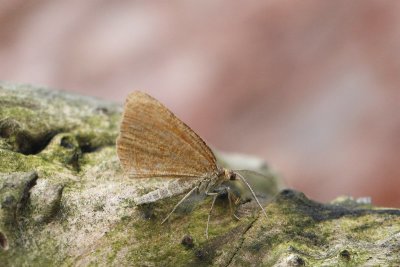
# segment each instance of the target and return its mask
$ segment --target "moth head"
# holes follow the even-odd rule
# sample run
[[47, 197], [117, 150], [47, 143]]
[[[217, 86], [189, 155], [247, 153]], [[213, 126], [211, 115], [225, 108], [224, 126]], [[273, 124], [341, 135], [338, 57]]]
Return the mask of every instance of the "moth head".
[[224, 169], [224, 176], [225, 176], [227, 180], [236, 180], [236, 178], [237, 180], [236, 173], [231, 170]]

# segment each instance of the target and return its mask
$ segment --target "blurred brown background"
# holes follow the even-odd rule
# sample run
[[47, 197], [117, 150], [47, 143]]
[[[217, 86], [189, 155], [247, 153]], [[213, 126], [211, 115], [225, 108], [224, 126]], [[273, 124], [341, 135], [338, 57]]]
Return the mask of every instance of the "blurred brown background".
[[44, 85], [120, 102], [132, 89], [140, 89], [148, 92], [163, 102], [213, 146], [223, 150], [253, 154], [262, 157], [276, 170], [283, 175], [288, 185], [318, 200], [327, 201], [339, 195], [371, 196], [375, 204], [400, 207], [400, 159], [399, 155], [400, 141], [400, 52], [400, 1], [254, 1], [246, 2], [216, 1], [182, 1], [166, 2], [130, 1], [36, 1], [10, 0], [0, 2], [0, 79]]

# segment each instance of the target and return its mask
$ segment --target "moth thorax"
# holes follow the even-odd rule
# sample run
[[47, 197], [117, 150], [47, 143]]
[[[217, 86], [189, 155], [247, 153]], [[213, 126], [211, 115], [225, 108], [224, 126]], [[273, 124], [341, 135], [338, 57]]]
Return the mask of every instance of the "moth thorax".
[[224, 175], [227, 180], [236, 180], [236, 173], [231, 170], [226, 169], [222, 169], [224, 170]]

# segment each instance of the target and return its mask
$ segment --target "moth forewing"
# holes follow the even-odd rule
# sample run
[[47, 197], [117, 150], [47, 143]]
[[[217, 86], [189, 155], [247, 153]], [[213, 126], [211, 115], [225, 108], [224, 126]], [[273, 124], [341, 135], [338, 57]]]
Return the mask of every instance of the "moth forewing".
[[208, 173], [216, 172], [217, 168], [215, 156], [202, 139], [157, 100], [146, 94], [141, 92], [134, 92], [128, 96], [125, 104], [123, 116], [120, 128], [120, 133], [117, 140], [117, 153], [119, 157], [123, 168], [128, 172], [135, 172], [137, 177], [149, 176], [158, 177], [201, 177]]

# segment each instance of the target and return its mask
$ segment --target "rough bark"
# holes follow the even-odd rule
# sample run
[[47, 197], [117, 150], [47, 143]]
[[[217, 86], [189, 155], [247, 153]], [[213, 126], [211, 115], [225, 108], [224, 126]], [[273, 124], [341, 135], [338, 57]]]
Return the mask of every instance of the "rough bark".
[[0, 84], [0, 266], [86, 265], [117, 266], [176, 266], [199, 265], [229, 266], [368, 265], [400, 265], [400, 210], [374, 207], [368, 203], [347, 198], [340, 198], [330, 204], [322, 204], [310, 200], [301, 193], [290, 190], [279, 191], [279, 179], [260, 160], [247, 156], [217, 154], [220, 164], [236, 169], [250, 169], [263, 173], [265, 177], [248, 177], [266, 208], [268, 218], [261, 216], [257, 207], [241, 184], [229, 184], [242, 199], [234, 209], [240, 220], [233, 219], [228, 200], [222, 196], [217, 202], [211, 218], [209, 240], [205, 238], [204, 231], [211, 202], [210, 198], [193, 197], [164, 225], [159, 224], [181, 196], [162, 200], [152, 205], [136, 206], [132, 198], [153, 189], [162, 187], [165, 182], [157, 179], [133, 180], [124, 177], [115, 152], [115, 140], [117, 136], [121, 110], [119, 105], [93, 99], [26, 85]]

